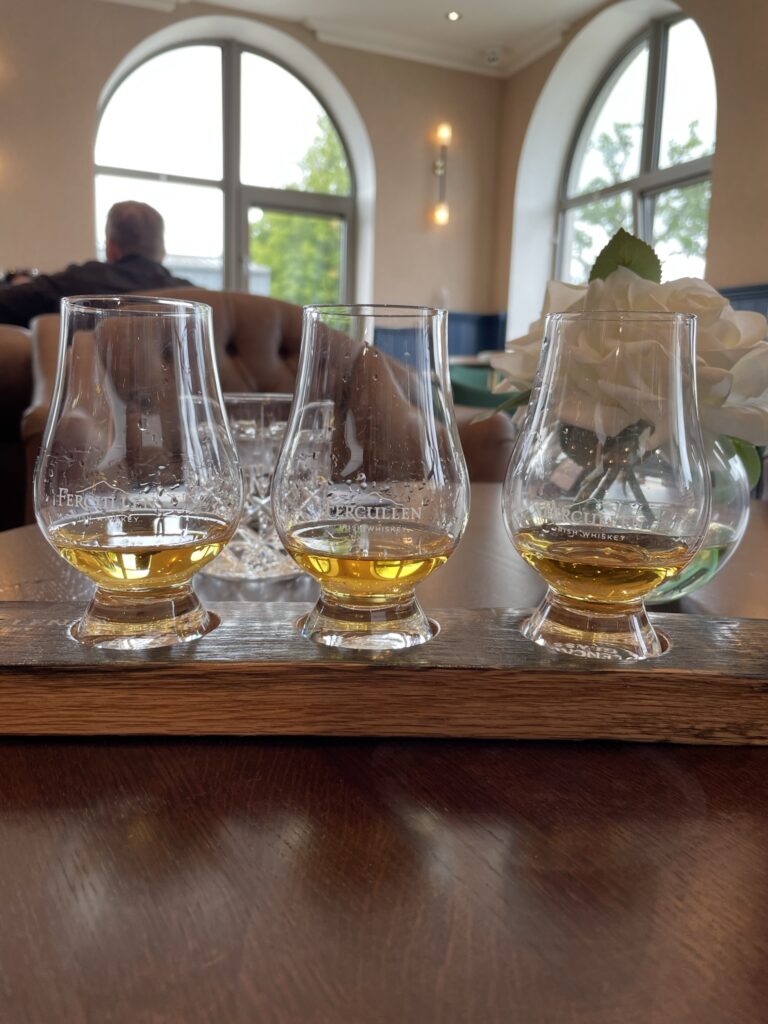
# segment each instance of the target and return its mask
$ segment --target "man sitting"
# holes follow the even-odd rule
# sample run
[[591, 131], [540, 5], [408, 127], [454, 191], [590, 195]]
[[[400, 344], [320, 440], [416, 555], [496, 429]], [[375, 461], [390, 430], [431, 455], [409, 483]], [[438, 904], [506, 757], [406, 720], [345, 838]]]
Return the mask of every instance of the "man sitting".
[[92, 261], [81, 264], [72, 264], [62, 271], [52, 274], [40, 274], [27, 283], [0, 289], [0, 323], [28, 326], [32, 318], [40, 314], [58, 312], [62, 297], [81, 295], [108, 295], [190, 285], [190, 281], [174, 277], [162, 264], [165, 254], [163, 217], [152, 207], [141, 202], [127, 201], [114, 204], [108, 214], [106, 226], [106, 262]]

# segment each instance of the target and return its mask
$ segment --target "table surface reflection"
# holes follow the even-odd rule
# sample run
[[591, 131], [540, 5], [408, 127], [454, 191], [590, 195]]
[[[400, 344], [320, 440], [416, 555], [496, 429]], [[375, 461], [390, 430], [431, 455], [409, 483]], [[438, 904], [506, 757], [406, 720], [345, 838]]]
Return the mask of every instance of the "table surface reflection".
[[[768, 753], [764, 749], [462, 741], [210, 740], [29, 740], [0, 741], [0, 1020], [20, 1024], [145, 1024], [227, 1022], [231, 1024], [402, 1024], [408, 1022], [558, 1024], [764, 1024], [768, 1002]], [[468, 537], [445, 567], [419, 590], [426, 607], [527, 606], [538, 598], [541, 584], [513, 553], [500, 519], [498, 487], [474, 487]], [[755, 504], [746, 541], [716, 581], [680, 605], [685, 612], [768, 618], [765, 550], [768, 506]], [[0, 534], [0, 599], [41, 601], [85, 596], [84, 584], [29, 527]], [[207, 578], [200, 587], [209, 599], [310, 600], [309, 581], [242, 587]]]

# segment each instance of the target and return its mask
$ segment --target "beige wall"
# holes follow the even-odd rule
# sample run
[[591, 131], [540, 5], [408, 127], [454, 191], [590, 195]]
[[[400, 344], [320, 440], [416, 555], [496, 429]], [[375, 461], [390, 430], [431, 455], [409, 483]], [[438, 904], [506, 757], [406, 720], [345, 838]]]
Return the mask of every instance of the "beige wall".
[[[313, 48], [337, 75], [354, 99], [370, 134], [376, 167], [377, 189], [374, 294], [375, 300], [411, 303], [445, 301], [451, 308], [482, 312], [493, 311], [492, 266], [498, 130], [503, 83], [498, 80], [316, 43], [310, 34], [286, 23], [269, 22]], [[91, 0], [26, 0], [3, 9], [0, 51], [0, 266], [31, 265], [50, 270], [94, 254], [93, 172], [92, 159], [98, 96], [114, 68], [140, 41], [174, 21], [223, 10], [196, 4], [184, 4], [173, 14]], [[455, 129], [449, 164], [450, 226], [441, 230], [429, 224], [426, 211], [436, 196], [429, 134], [438, 121], [448, 119]]]
[[[504, 82], [499, 80], [336, 47], [315, 47], [351, 92], [371, 136], [377, 173], [375, 292], [378, 301], [429, 302], [477, 312], [493, 312], [491, 272], [492, 241], [495, 228], [494, 200], [496, 188], [500, 107]], [[448, 196], [452, 219], [447, 227], [437, 229], [428, 219], [429, 208], [436, 200], [436, 180], [431, 170], [436, 151], [429, 138], [436, 124], [444, 119], [454, 126], [448, 161]]]
[[[715, 69], [718, 93], [717, 147], [713, 165], [712, 199], [706, 277], [719, 287], [768, 282], [768, 132], [765, 127], [768, 110], [768, 76], [764, 55], [764, 43], [768, 35], [768, 5], [751, 0], [734, 0], [726, 5], [720, 0], [677, 0], [684, 12], [695, 18], [707, 40]], [[500, 215], [495, 241], [496, 250], [493, 301], [498, 309], [506, 308], [513, 217], [512, 202], [518, 165], [528, 123], [540, 93], [559, 56], [586, 21], [573, 28], [561, 47], [506, 80], [502, 111], [498, 208]], [[596, 55], [596, 75], [604, 64], [606, 55]]]
[[768, 37], [768, 5], [761, 0], [679, 0], [681, 7], [696, 20], [705, 36], [712, 56], [717, 81], [718, 101], [717, 144], [713, 173], [707, 277], [716, 287], [768, 282], [768, 76], [764, 46]]
[[499, 173], [496, 204], [498, 213], [497, 228], [494, 240], [494, 264], [492, 301], [496, 310], [503, 311], [507, 309], [515, 191], [517, 180], [517, 171], [528, 124], [539, 95], [562, 49], [555, 51], [546, 55], [505, 81], [502, 107], [499, 158]]
[[[376, 163], [377, 189], [374, 294], [378, 301], [444, 302], [453, 308], [485, 313], [506, 308], [516, 172], [526, 128], [540, 91], [563, 49], [550, 53], [505, 81], [319, 44], [306, 32], [287, 23], [270, 22], [314, 49], [349, 90], [368, 129]], [[184, 3], [173, 15], [93, 0], [26, 0], [4, 10], [0, 54], [0, 266], [35, 265], [47, 270], [94, 255], [92, 156], [98, 95], [117, 64], [145, 37], [175, 21], [222, 9]], [[768, 139], [763, 116], [768, 107], [768, 82], [762, 50], [768, 31], [768, 6], [747, 0], [682, 0], [683, 9], [697, 19], [709, 43], [717, 75], [719, 107], [707, 277], [720, 286], [768, 281]], [[450, 226], [442, 230], [430, 225], [426, 214], [435, 192], [429, 133], [441, 118], [453, 122], [454, 138], [449, 161]]]

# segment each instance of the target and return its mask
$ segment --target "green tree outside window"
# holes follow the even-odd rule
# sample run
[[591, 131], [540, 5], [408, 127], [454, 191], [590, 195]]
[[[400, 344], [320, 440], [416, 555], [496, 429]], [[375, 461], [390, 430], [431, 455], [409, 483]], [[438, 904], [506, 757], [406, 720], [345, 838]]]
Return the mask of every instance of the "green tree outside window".
[[[653, 244], [667, 242], [673, 247], [669, 252], [703, 259], [705, 255], [709, 212], [710, 185], [707, 180], [692, 185], [673, 188], [659, 194], [655, 199]], [[615, 194], [577, 208], [578, 223], [573, 232], [572, 260], [579, 264], [581, 280], [586, 281], [594, 258], [594, 243], [589, 226], [604, 230], [610, 238], [619, 227], [632, 228], [626, 223], [627, 215], [624, 194]], [[592, 192], [627, 179], [625, 168], [632, 152], [634, 124], [615, 122], [611, 133], [602, 132], [593, 144], [607, 169], [607, 176], [596, 176], [587, 183], [584, 192]], [[668, 164], [678, 164], [692, 158], [700, 149], [702, 142], [697, 132], [698, 120], [690, 123], [687, 138], [683, 143], [671, 141], [668, 148]]]
[[[262, 217], [249, 225], [249, 256], [252, 263], [267, 266], [271, 272], [271, 295], [296, 304], [339, 302], [341, 295], [341, 258], [344, 223], [339, 217], [274, 210], [265, 210]], [[299, 165], [301, 177], [299, 182], [288, 187], [306, 192], [348, 196], [351, 190], [350, 173], [341, 140], [328, 116], [323, 114], [318, 117], [316, 136]]]

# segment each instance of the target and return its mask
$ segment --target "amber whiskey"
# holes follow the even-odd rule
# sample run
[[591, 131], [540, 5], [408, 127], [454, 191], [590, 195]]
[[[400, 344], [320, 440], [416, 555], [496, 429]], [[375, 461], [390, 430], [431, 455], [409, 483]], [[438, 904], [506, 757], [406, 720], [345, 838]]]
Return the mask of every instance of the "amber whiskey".
[[61, 555], [77, 569], [87, 575], [99, 586], [109, 590], [133, 590], [162, 588], [187, 582], [192, 575], [218, 555], [232, 534], [231, 525], [213, 517], [181, 514], [163, 515], [142, 513], [85, 517], [64, 523], [51, 531], [51, 540]]
[[446, 561], [455, 545], [453, 538], [435, 530], [412, 523], [398, 522], [369, 524], [365, 523], [341, 523], [331, 521], [298, 527], [289, 533], [285, 543], [286, 549], [301, 568], [318, 580], [325, 591], [343, 602], [357, 599], [376, 600], [384, 603], [412, 593], [412, 589]]
[[568, 598], [609, 604], [638, 601], [660, 584], [678, 575], [695, 554], [692, 546], [677, 538], [644, 531], [622, 532], [601, 526], [580, 528], [567, 525], [546, 525], [518, 531], [513, 540], [520, 554], [545, 580], [555, 591]]

